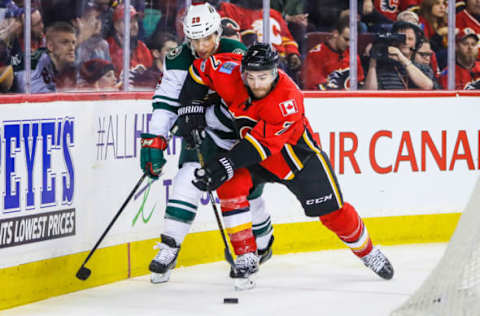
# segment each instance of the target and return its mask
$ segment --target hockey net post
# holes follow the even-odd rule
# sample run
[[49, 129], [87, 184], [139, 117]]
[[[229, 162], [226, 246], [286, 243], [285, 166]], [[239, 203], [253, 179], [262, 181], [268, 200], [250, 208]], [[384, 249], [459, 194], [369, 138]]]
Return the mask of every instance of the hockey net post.
[[457, 225], [456, 229], [440, 261], [428, 277], [409, 299], [393, 312], [390, 316], [480, 316], [480, 177], [476, 182], [474, 189]]

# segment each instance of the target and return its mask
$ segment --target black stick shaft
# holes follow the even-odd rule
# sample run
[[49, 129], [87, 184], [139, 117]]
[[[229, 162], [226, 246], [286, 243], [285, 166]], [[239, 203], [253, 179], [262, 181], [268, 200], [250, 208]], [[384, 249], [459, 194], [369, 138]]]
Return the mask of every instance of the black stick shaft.
[[133, 196], [137, 190], [144, 180], [147, 175], [146, 173], [143, 173], [139, 180], [137, 182], [133, 189], [130, 193], [125, 201], [110, 223], [88, 255], [82, 265], [82, 267], [86, 264], [98, 247], [111, 228], [122, 212]]
[[[225, 254], [226, 260], [231, 264], [232, 268], [234, 264], [232, 255], [230, 252], [223, 225], [221, 221], [218, 209], [212, 192], [209, 189], [207, 192], [209, 196], [210, 200], [215, 216], [222, 238], [225, 248]], [[200, 145], [201, 141], [200, 136], [198, 130], [193, 130], [192, 132], [193, 136], [196, 146], [195, 146], [199, 162], [202, 168], [206, 167], [205, 166], [205, 162], [202, 154], [200, 150]]]

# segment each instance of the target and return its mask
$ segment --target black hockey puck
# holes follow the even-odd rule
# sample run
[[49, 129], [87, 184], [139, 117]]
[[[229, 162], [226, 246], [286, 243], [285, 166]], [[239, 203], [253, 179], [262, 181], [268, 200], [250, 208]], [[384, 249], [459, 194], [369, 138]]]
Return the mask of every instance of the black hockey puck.
[[224, 298], [224, 304], [238, 304], [239, 300], [238, 298]]

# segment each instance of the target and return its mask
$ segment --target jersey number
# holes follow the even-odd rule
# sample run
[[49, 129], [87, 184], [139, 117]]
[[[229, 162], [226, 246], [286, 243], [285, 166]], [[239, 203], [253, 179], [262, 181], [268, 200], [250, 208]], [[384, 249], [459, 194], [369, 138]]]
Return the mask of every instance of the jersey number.
[[287, 122], [289, 121], [285, 122], [284, 121], [283, 128], [275, 133], [276, 136], [278, 136], [286, 132], [290, 126], [292, 126], [294, 122]]

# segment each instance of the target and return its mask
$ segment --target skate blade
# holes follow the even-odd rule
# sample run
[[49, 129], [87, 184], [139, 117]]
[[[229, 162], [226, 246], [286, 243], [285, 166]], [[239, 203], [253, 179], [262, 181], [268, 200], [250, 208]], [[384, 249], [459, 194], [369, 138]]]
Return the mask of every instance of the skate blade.
[[242, 291], [251, 289], [255, 287], [256, 286], [256, 282], [252, 277], [252, 275], [247, 278], [238, 278], [234, 279], [234, 289], [237, 291]]
[[165, 273], [156, 273], [152, 272], [151, 275], [150, 281], [154, 284], [165, 283], [169, 281], [170, 275], [172, 270], [169, 270]]

